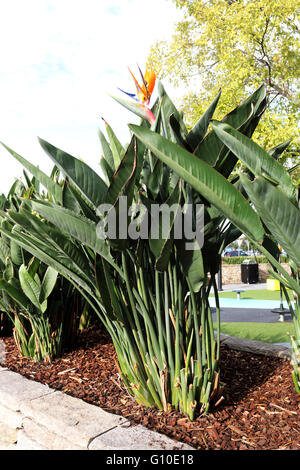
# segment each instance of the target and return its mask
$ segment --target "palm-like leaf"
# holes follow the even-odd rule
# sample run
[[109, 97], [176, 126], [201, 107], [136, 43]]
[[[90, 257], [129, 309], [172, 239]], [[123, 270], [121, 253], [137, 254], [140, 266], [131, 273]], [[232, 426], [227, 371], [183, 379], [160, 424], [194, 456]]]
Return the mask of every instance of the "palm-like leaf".
[[106, 193], [107, 187], [105, 183], [96, 172], [95, 172], [87, 165], [82, 161], [57, 148], [51, 144], [41, 139], [39, 139], [41, 146], [54, 162], [57, 166], [73, 183], [92, 205], [97, 208], [102, 203]]
[[190, 153], [169, 141], [163, 137], [149, 130], [133, 125], [129, 126], [134, 133], [151, 151], [197, 191], [199, 191], [210, 203], [214, 205], [239, 228], [245, 233], [249, 234], [250, 238], [254, 238], [262, 241], [264, 232], [259, 219], [257, 215], [242, 195], [221, 175], [207, 164]]
[[262, 177], [257, 177], [252, 183], [242, 174], [241, 180], [252, 202], [255, 206], [260, 216], [272, 235], [294, 261], [300, 269], [300, 210], [291, 202], [287, 196]]
[[295, 189], [289, 176], [284, 167], [277, 162], [272, 156], [252, 140], [245, 136], [235, 129], [227, 124], [216, 121], [212, 121], [212, 126], [219, 138], [251, 171], [255, 175], [262, 175], [275, 181], [289, 197], [295, 199]]

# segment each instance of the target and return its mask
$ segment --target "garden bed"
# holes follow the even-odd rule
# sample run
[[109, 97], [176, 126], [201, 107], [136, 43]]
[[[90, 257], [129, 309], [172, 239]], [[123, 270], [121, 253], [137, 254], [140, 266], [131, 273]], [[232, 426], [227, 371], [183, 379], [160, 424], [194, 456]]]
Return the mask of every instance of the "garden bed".
[[92, 404], [99, 406], [106, 411], [126, 417], [136, 424], [142, 424], [148, 428], [190, 445], [197, 449], [220, 450], [264, 450], [286, 449], [300, 450], [300, 429], [299, 425], [300, 399], [294, 389], [291, 376], [291, 366], [287, 360], [232, 350], [223, 345], [221, 349], [221, 380], [226, 384], [223, 402], [206, 416], [197, 418], [193, 423], [177, 411], [163, 412], [153, 409], [148, 409], [139, 405], [131, 398], [119, 377], [116, 365], [116, 354], [110, 339], [106, 333], [100, 330], [92, 329], [81, 334], [76, 348], [51, 364], [36, 363], [20, 355], [15, 346], [13, 338], [4, 338], [6, 349], [6, 367], [23, 375], [28, 378], [48, 385], [54, 389], [59, 390]]

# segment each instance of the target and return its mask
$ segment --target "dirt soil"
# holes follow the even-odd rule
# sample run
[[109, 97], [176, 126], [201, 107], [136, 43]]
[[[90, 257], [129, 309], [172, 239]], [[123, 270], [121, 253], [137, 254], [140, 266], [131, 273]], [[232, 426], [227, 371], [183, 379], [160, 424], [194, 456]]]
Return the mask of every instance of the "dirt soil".
[[149, 409], [137, 404], [127, 391], [119, 376], [116, 365], [116, 355], [113, 344], [107, 334], [100, 330], [93, 330], [81, 333], [76, 348], [51, 364], [37, 363], [21, 356], [16, 347], [13, 338], [4, 338], [6, 349], [6, 362], [2, 365], [27, 377], [95, 405], [109, 412], [123, 416], [131, 420], [132, 425], [141, 424], [148, 428], [190, 445], [196, 449], [217, 450], [300, 450], [300, 397], [294, 390], [291, 375], [291, 365], [285, 360], [231, 350], [223, 346], [221, 350], [221, 359], [220, 363], [222, 380], [226, 385], [224, 392], [224, 399], [220, 405], [205, 416], [199, 417], [193, 422], [177, 411], [163, 412], [153, 408]]

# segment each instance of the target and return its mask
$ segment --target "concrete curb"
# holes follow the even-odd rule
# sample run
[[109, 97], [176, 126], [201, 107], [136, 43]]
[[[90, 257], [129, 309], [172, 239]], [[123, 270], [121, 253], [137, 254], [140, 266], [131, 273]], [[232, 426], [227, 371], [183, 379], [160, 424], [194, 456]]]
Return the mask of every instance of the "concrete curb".
[[289, 348], [281, 345], [266, 343], [259, 341], [235, 337], [230, 336], [225, 334], [220, 334], [220, 342], [225, 345], [231, 349], [257, 354], [289, 360], [291, 359], [291, 352]]
[[[17, 373], [11, 371], [4, 367], [0, 367], [0, 449], [29, 450], [152, 450], [187, 450], [192, 451], [196, 449], [184, 444], [173, 440], [165, 436], [141, 426], [131, 426], [129, 421], [122, 417], [108, 413], [100, 408], [68, 395], [37, 382], [28, 379]], [[287, 347], [234, 337], [221, 334], [221, 343], [232, 349], [290, 360], [291, 356], [290, 351]]]
[[0, 367], [0, 449], [31, 450], [151, 450], [196, 450], [191, 447], [149, 430], [143, 426], [131, 426], [129, 421], [121, 416], [108, 413], [100, 408], [68, 395], [37, 382], [28, 379], [17, 373], [11, 371], [6, 368]]

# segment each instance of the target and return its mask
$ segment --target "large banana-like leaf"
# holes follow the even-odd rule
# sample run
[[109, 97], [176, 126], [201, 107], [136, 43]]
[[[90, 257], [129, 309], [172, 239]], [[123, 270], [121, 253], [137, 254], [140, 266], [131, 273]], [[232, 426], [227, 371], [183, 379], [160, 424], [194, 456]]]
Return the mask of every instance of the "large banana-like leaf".
[[113, 172], [115, 170], [115, 166], [114, 161], [113, 154], [109, 145], [102, 131], [99, 129], [98, 133], [103, 153], [103, 156], [105, 160]]
[[187, 241], [185, 239], [177, 241], [176, 246], [177, 246], [179, 259], [184, 273], [187, 277], [194, 292], [198, 292], [203, 284], [203, 283], [206, 278], [202, 253], [202, 249], [192, 250], [187, 250], [185, 245]]
[[41, 286], [39, 301], [42, 304], [49, 296], [55, 287], [58, 275], [58, 272], [50, 266], [49, 266], [46, 271], [44, 277], [42, 281]]
[[295, 199], [295, 190], [292, 182], [285, 168], [280, 164], [267, 152], [252, 140], [242, 134], [228, 124], [216, 121], [212, 121], [212, 126], [220, 140], [249, 168], [254, 175], [267, 177], [275, 181], [290, 198]]
[[[69, 196], [67, 201], [64, 195], [63, 202], [63, 207], [69, 209], [74, 210], [74, 212], [79, 214], [82, 212], [84, 216], [94, 221], [98, 221], [98, 218], [95, 211], [84, 197], [73, 184], [64, 184], [64, 190]], [[70, 202], [73, 197], [73, 208]]]
[[[119, 166], [115, 172], [112, 179], [104, 202], [112, 206], [108, 214], [108, 218], [111, 211], [115, 211], [116, 223], [116, 230], [119, 234], [121, 228], [119, 222], [123, 225], [122, 230], [128, 227], [130, 217], [128, 214], [128, 208], [131, 206], [134, 195], [134, 189], [137, 176], [137, 160], [138, 146], [137, 139], [133, 137], [121, 161]], [[119, 250], [123, 250], [127, 247], [129, 240], [123, 236], [119, 236], [117, 235], [115, 239], [108, 239], [110, 245]], [[124, 208], [120, 207], [120, 197], [127, 197], [126, 206], [126, 213], [122, 215], [122, 219], [119, 218], [120, 210], [124, 212]], [[144, 147], [140, 142], [138, 145]], [[139, 165], [139, 172], [141, 169], [141, 165]], [[139, 156], [141, 159], [142, 155]]]
[[81, 272], [74, 269], [73, 263], [66, 257], [62, 258], [55, 250], [45, 244], [43, 244], [36, 238], [30, 235], [27, 235], [23, 233], [13, 233], [8, 231], [1, 227], [1, 231], [9, 238], [13, 240], [21, 246], [22, 248], [30, 253], [41, 261], [57, 270], [63, 276], [72, 281], [86, 291], [88, 294], [93, 295], [93, 290], [90, 279], [85, 279]]
[[16, 301], [21, 308], [27, 310], [29, 303], [28, 299], [19, 288], [14, 287], [13, 285], [3, 279], [0, 279], [0, 289], [2, 289], [15, 301]]
[[63, 196], [63, 191], [62, 187], [50, 178], [43, 172], [39, 168], [32, 164], [24, 158], [22, 157], [7, 146], [5, 144], [1, 143], [8, 152], [28, 170], [31, 174], [35, 176], [42, 185], [46, 188], [50, 195], [52, 195], [57, 203], [62, 204]]
[[57, 255], [58, 256], [66, 258], [75, 269], [85, 277], [89, 278], [92, 274], [91, 269], [86, 256], [82, 250], [69, 238], [65, 235], [57, 228], [46, 223], [31, 213], [31, 211], [24, 208], [19, 212], [9, 211], [8, 216], [11, 220], [18, 224], [23, 230], [26, 229], [32, 235], [39, 239], [39, 244], [42, 244], [56, 251]]
[[36, 307], [41, 311], [43, 310], [42, 306], [39, 300], [40, 296], [40, 286], [38, 282], [37, 282], [35, 278], [31, 277], [26, 268], [23, 264], [20, 266], [19, 273], [19, 278], [21, 286], [21, 287], [24, 293], [32, 303]]
[[82, 216], [79, 216], [61, 207], [42, 202], [31, 201], [32, 208], [41, 215], [70, 236], [81, 242], [85, 246], [87, 246], [102, 256], [122, 275], [122, 274], [119, 268], [114, 262], [110, 254], [108, 246], [104, 239], [99, 238], [97, 232], [97, 224]]
[[277, 160], [280, 155], [285, 151], [290, 144], [292, 140], [293, 139], [289, 139], [289, 140], [274, 147], [267, 152]]
[[[158, 219], [151, 221], [151, 233], [152, 235], [154, 226], [156, 226], [158, 238], [149, 238], [149, 245], [151, 250], [156, 258], [155, 266], [158, 271], [164, 271], [167, 269], [173, 245], [173, 233], [175, 221], [179, 211], [180, 211], [181, 190], [181, 186], [179, 183], [174, 189], [170, 196], [166, 202], [167, 207], [171, 207], [176, 203], [175, 210], [170, 214], [169, 212], [169, 220], [165, 221], [163, 214], [159, 214]], [[164, 227], [164, 223], [169, 223], [168, 230]], [[164, 234], [164, 231], [169, 232]]]
[[204, 138], [208, 128], [209, 122], [213, 115], [220, 98], [221, 94], [221, 89], [218, 94], [210, 105], [201, 117], [196, 124], [187, 135], [186, 139], [193, 152], [197, 146]]
[[283, 248], [289, 256], [297, 265], [300, 269], [300, 210], [291, 202], [287, 196], [262, 177], [257, 177], [252, 183], [242, 174], [241, 180], [247, 192], [259, 215], [271, 233], [277, 241]]
[[113, 130], [109, 124], [105, 121], [106, 130], [109, 140], [114, 163], [114, 169], [118, 168], [119, 165], [122, 158], [124, 154], [125, 150], [115, 134]]
[[180, 125], [182, 135], [186, 135], [187, 131], [186, 127], [183, 121], [183, 117], [181, 113], [177, 109], [172, 101], [166, 92], [161, 82], [158, 79], [158, 90], [160, 101], [160, 109], [164, 135], [169, 139], [173, 139], [172, 130], [170, 129], [169, 122], [170, 116], [173, 115]]
[[[249, 120], [244, 123], [239, 129], [242, 134], [246, 135], [250, 138], [257, 126], [266, 108], [266, 90], [264, 85], [257, 90], [246, 100], [244, 104], [250, 102], [253, 106], [253, 113]], [[234, 154], [224, 145], [220, 152], [218, 159], [215, 165], [216, 170], [223, 174], [227, 178], [230, 176], [238, 160], [235, 154]]]
[[[196, 156], [209, 164], [209, 165], [214, 166], [218, 159], [221, 151], [223, 147], [223, 142], [219, 138], [217, 134], [212, 130], [199, 144], [196, 148], [194, 152]], [[241, 128], [253, 115], [253, 107], [251, 102], [241, 105], [240, 107], [236, 108], [223, 119], [224, 122], [229, 122], [236, 128]]]
[[107, 187], [105, 183], [95, 171], [82, 161], [57, 148], [51, 144], [41, 139], [39, 139], [41, 146], [62, 172], [66, 175], [93, 206], [97, 208], [102, 203], [107, 190]]
[[122, 98], [112, 95], [110, 95], [112, 98], [128, 110], [132, 112], [136, 115], [143, 119], [143, 120], [148, 121], [153, 119], [152, 112], [150, 114], [150, 111], [145, 105], [131, 101], [126, 100]]
[[129, 180], [133, 178], [136, 169], [137, 145], [137, 140], [133, 137], [116, 171], [113, 176], [104, 201], [105, 203], [115, 205], [120, 195], [123, 195], [124, 189], [128, 184]]
[[263, 239], [264, 231], [258, 216], [245, 199], [224, 177], [206, 163], [185, 150], [169, 141], [163, 137], [153, 132], [134, 125], [129, 126], [134, 133], [151, 151], [212, 204], [215, 206], [239, 228], [239, 229], [250, 237], [262, 241]]
[[111, 180], [114, 172], [109, 165], [104, 157], [101, 157], [100, 161], [100, 165], [104, 176], [105, 183], [109, 186]]

